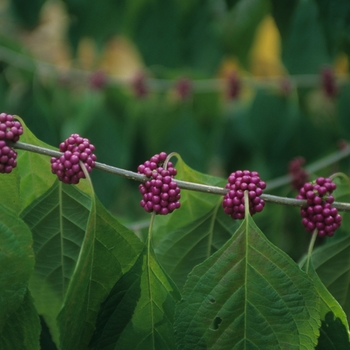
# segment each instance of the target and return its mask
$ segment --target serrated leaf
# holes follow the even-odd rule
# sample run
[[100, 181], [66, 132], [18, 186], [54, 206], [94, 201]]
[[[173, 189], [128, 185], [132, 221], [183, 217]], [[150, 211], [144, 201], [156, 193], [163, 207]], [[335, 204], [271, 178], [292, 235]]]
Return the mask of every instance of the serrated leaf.
[[7, 319], [21, 304], [26, 293], [28, 281], [33, 270], [34, 264], [34, 255], [32, 247], [32, 240], [31, 233], [25, 223], [20, 219], [16, 213], [0, 204], [0, 332], [8, 320]]
[[[65, 341], [70, 342], [72, 337], [78, 339], [84, 344], [88, 343], [94, 329], [94, 324], [100, 304], [121, 275], [131, 267], [142, 249], [143, 245], [133, 233], [124, 227], [97, 201], [97, 211], [91, 212], [92, 200], [94, 196], [86, 194], [87, 190], [84, 184], [78, 186], [85, 188], [85, 192], [80, 191], [76, 186], [63, 184], [57, 180], [50, 189], [30, 205], [22, 214], [23, 218], [32, 230], [34, 241], [34, 249], [36, 256], [36, 264], [34, 273], [30, 281], [30, 287], [39, 313], [43, 315], [49, 327], [54, 340], [58, 344], [59, 332], [55, 321], [64, 303], [65, 309], [62, 314], [73, 312], [78, 313], [75, 306], [69, 309], [68, 305], [72, 302], [84, 309], [84, 314], [76, 325], [80, 327], [74, 332], [67, 328], [70, 323], [66, 320], [65, 316], [61, 316], [61, 325], [63, 334], [70, 333], [65, 336]], [[76, 291], [80, 289], [80, 284], [89, 288], [80, 295], [76, 295]], [[90, 235], [87, 248], [83, 244], [87, 231]], [[82, 297], [85, 292], [89, 292], [86, 300]], [[71, 289], [70, 296], [67, 296], [67, 289]], [[80, 260], [82, 265], [78, 269], [77, 264]]]
[[[239, 226], [239, 222], [231, 219], [221, 208], [222, 196], [191, 191], [181, 190], [181, 209], [174, 211], [171, 215], [165, 216], [157, 216], [155, 220], [155, 227], [153, 235], [156, 241], [155, 250], [160, 262], [170, 276], [180, 289], [184, 284], [187, 276], [194, 266], [203, 261], [216, 251], [231, 237], [231, 233]], [[178, 172], [177, 178], [191, 182], [224, 187], [226, 181], [220, 178], [199, 173], [188, 167], [180, 158], [176, 165]]]
[[176, 308], [175, 319], [176, 340], [179, 348], [188, 349], [313, 349], [317, 342], [319, 322], [318, 295], [310, 278], [284, 253], [267, 240], [249, 216], [241, 225], [229, 241], [214, 254], [192, 271], [185, 285], [182, 299]]
[[78, 258], [83, 240], [91, 206], [91, 200], [87, 195], [80, 191], [74, 186], [67, 185], [56, 180], [52, 187], [23, 211], [21, 216], [31, 230], [34, 242], [33, 246], [35, 255], [35, 269], [30, 281], [29, 286], [39, 313], [45, 316], [46, 321], [50, 327], [53, 336], [56, 342], [58, 337], [55, 320], [63, 302], [73, 272]]
[[73, 275], [69, 290], [65, 298], [64, 307], [59, 314], [58, 321], [61, 331], [61, 345], [62, 349], [78, 347], [80, 349], [86, 349], [95, 329], [95, 323], [100, 306], [114, 285], [124, 273], [130, 269], [141, 252], [143, 245], [137, 237], [129, 230], [123, 226], [104, 208], [100, 202], [96, 200], [96, 219], [92, 218], [93, 210], [91, 211], [87, 231], [91, 236], [84, 240], [84, 246], [81, 251], [80, 261]]
[[89, 306], [92, 295], [90, 290], [91, 286], [93, 271], [93, 264], [96, 228], [96, 207], [95, 196], [91, 192], [91, 206], [84, 234], [83, 240], [81, 244], [78, 256], [76, 256], [76, 263], [72, 272], [71, 280], [68, 286], [67, 291], [64, 297], [64, 304], [57, 318], [57, 322], [60, 333], [60, 345], [61, 349], [79, 348], [82, 349], [81, 340], [85, 326], [85, 322], [88, 318]]
[[347, 236], [341, 239], [334, 240], [314, 250], [311, 257], [314, 268], [322, 282], [332, 295], [336, 299], [347, 315], [349, 322], [350, 308], [350, 281], [350, 236]]
[[92, 349], [138, 349], [142, 350], [155, 349], [176, 349], [173, 331], [173, 317], [176, 302], [180, 299], [180, 295], [175, 285], [159, 264], [151, 246], [147, 244], [132, 269], [117, 282], [106, 300], [102, 305], [97, 321], [97, 328], [91, 343]]
[[28, 290], [27, 290], [23, 300], [18, 306], [17, 310], [10, 315], [2, 331], [0, 339], [0, 348], [3, 350], [26, 349], [35, 350], [40, 350], [39, 338], [41, 329], [39, 317], [34, 306], [33, 300]]

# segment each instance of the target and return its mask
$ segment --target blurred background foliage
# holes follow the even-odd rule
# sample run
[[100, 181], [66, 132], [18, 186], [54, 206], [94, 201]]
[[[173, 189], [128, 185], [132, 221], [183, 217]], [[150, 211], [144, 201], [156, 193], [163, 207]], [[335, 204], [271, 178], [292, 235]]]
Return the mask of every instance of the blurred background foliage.
[[[84, 1], [80, 0], [0, 0], [0, 97], [1, 111], [21, 116], [36, 136], [47, 143], [56, 146], [71, 133], [75, 132], [89, 138], [96, 147], [96, 154], [100, 162], [135, 171], [138, 165], [156, 153], [177, 151], [189, 166], [199, 171], [224, 177], [238, 169], [258, 170], [264, 180], [269, 180], [287, 173], [289, 161], [296, 156], [302, 156], [310, 163], [336, 151], [340, 140], [350, 140], [350, 89], [348, 77], [350, 46], [350, 2], [346, 0], [131, 0]], [[125, 223], [138, 221], [148, 217], [139, 206], [138, 184], [95, 170], [92, 175], [96, 192], [103, 203]], [[287, 208], [271, 205], [257, 220], [261, 228], [274, 243], [291, 252], [305, 237], [296, 208]], [[317, 174], [327, 176], [336, 170], [348, 171], [349, 161], [345, 160]], [[287, 197], [297, 195], [289, 186], [273, 192]]]

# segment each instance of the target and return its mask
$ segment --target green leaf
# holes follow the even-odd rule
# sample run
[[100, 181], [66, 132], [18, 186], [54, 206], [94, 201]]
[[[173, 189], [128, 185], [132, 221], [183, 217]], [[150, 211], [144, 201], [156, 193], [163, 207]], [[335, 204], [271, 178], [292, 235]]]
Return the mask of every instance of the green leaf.
[[347, 315], [349, 322], [350, 308], [350, 281], [350, 237], [348, 234], [346, 237], [339, 239], [335, 239], [322, 246], [317, 248], [313, 251], [311, 259], [316, 272], [323, 283], [341, 306]]
[[45, 0], [33, 0], [30, 7], [25, 6], [27, 5], [26, 1], [22, 0], [15, 0], [11, 2], [12, 10], [16, 16], [18, 21], [21, 23], [21, 26], [29, 28], [34, 28], [38, 23], [40, 19], [41, 8], [45, 1]]
[[320, 335], [316, 349], [323, 349], [327, 350], [334, 349], [350, 349], [349, 335], [348, 331], [349, 327], [345, 313], [339, 304], [329, 292], [319, 278], [313, 267], [312, 262], [309, 267], [309, 275], [312, 279], [320, 299], [320, 318], [321, 320]]
[[41, 329], [40, 322], [37, 312], [34, 306], [33, 300], [28, 290], [27, 290], [23, 300], [15, 312], [10, 315], [2, 331], [0, 339], [0, 347], [2, 350], [25, 349], [35, 350], [40, 349], [39, 338]]
[[[188, 274], [192, 268], [203, 261], [216, 251], [231, 237], [231, 233], [238, 227], [239, 222], [232, 219], [224, 213], [221, 207], [222, 197], [210, 194], [200, 192], [181, 190], [181, 208], [170, 215], [156, 217], [153, 235], [155, 239], [155, 249], [160, 262], [170, 276], [180, 288], [184, 285]], [[199, 173], [188, 167], [180, 158], [176, 165], [178, 172], [177, 178], [188, 181], [197, 183], [224, 187], [226, 181], [220, 178]]]
[[77, 347], [82, 349], [81, 345], [77, 346], [80, 342], [85, 325], [85, 321], [88, 317], [90, 300], [93, 296], [90, 289], [93, 277], [93, 268], [94, 248], [96, 229], [96, 204], [95, 197], [92, 192], [91, 203], [91, 208], [89, 214], [88, 220], [84, 234], [84, 238], [81, 244], [79, 254], [76, 258], [75, 268], [72, 272], [72, 279], [68, 286], [64, 301], [64, 305], [57, 318], [60, 335], [60, 348], [67, 349]]
[[349, 27], [350, 5], [349, 1], [345, 0], [339, 0], [335, 2], [327, 0], [316, 0], [319, 10], [322, 26], [324, 30], [327, 41], [327, 45], [329, 52], [333, 57], [342, 49], [342, 45], [346, 36], [346, 32], [349, 32]]
[[[179, 63], [180, 56], [179, 49], [178, 29], [179, 19], [179, 13], [177, 3], [171, 0], [148, 0], [146, 6], [141, 6], [141, 9], [133, 19], [133, 27], [129, 27], [129, 33], [140, 51], [143, 59], [147, 66], [155, 65], [159, 65], [167, 67], [176, 67]], [[153, 40], [157, 36], [157, 41]], [[135, 6], [131, 3], [130, 7]]]
[[25, 223], [20, 219], [16, 213], [0, 204], [0, 332], [7, 322], [7, 318], [18, 309], [26, 294], [28, 281], [33, 270], [34, 264], [34, 255], [32, 247], [32, 240], [31, 233]]
[[61, 329], [61, 345], [63, 349], [75, 349], [79, 344], [79, 349], [86, 349], [95, 328], [95, 323], [101, 303], [105, 300], [114, 285], [124, 273], [130, 269], [134, 264], [142, 249], [143, 245], [137, 237], [129, 230], [120, 224], [102, 205], [99, 201], [96, 201], [96, 225], [91, 215], [88, 229], [92, 230], [95, 224], [95, 239], [94, 243], [89, 236], [81, 252], [80, 263], [77, 267], [71, 282], [70, 288], [67, 294], [65, 304], [59, 315], [58, 321]]
[[[43, 315], [49, 327], [54, 340], [58, 344], [59, 332], [55, 321], [64, 303], [65, 307], [62, 313], [60, 326], [67, 342], [71, 341], [71, 337], [78, 339], [87, 345], [94, 329], [94, 324], [100, 304], [121, 275], [131, 267], [139, 254], [143, 245], [135, 235], [124, 227], [97, 201], [97, 211], [91, 209], [93, 197], [79, 190], [77, 186], [63, 184], [57, 180], [51, 188], [33, 203], [22, 213], [22, 217], [32, 230], [36, 257], [36, 263], [35, 270], [30, 281], [30, 288], [33, 295], [38, 312]], [[70, 324], [66, 318], [70, 312], [74, 312], [81, 317], [77, 323], [69, 329]], [[77, 311], [78, 306], [88, 310], [88, 314], [80, 315]], [[76, 295], [87, 284], [87, 289], [84, 293]], [[88, 293], [88, 299], [82, 297], [85, 292]], [[75, 303], [74, 307], [68, 308], [71, 302]], [[83, 244], [85, 237], [90, 238]], [[80, 187], [87, 186], [82, 183]], [[69, 288], [69, 296], [66, 294]], [[84, 338], [81, 332], [85, 332]], [[72, 332], [75, 327], [79, 328]]]
[[286, 39], [282, 42], [283, 51], [282, 55], [283, 61], [290, 74], [307, 74], [318, 73], [321, 66], [330, 62], [330, 57], [327, 51], [326, 42], [319, 20], [319, 15], [317, 6], [314, 1], [300, 1], [294, 12]]
[[333, 312], [328, 312], [325, 316], [325, 320], [322, 320], [322, 325], [320, 331], [320, 335], [318, 343], [315, 349], [320, 350], [346, 350], [350, 349], [349, 334], [348, 329], [344, 325], [339, 318], [335, 318]]
[[240, 60], [247, 64], [248, 62], [248, 54], [255, 36], [256, 29], [260, 22], [270, 10], [270, 2], [265, 0], [239, 0], [231, 10], [228, 13], [227, 17], [223, 23], [223, 37], [224, 43], [228, 52], [233, 53], [238, 56]]
[[0, 194], [1, 192], [0, 201], [1, 204], [17, 213], [21, 211], [20, 185], [20, 177], [18, 172], [18, 168], [14, 168], [11, 173], [7, 174], [0, 174]]
[[[51, 187], [57, 177], [52, 174], [50, 166], [50, 157], [32, 152], [22, 150], [18, 150], [18, 164], [17, 166], [20, 177], [20, 190], [22, 201], [22, 209], [27, 207], [32, 201], [43, 194]], [[34, 145], [56, 150], [55, 148], [37, 139], [26, 126], [22, 119], [16, 116], [17, 119], [21, 122], [24, 131], [20, 141]]]
[[175, 316], [175, 325], [177, 345], [182, 349], [288, 349], [313, 349], [317, 342], [319, 322], [319, 299], [312, 281], [287, 255], [268, 241], [249, 216], [231, 238], [222, 248], [193, 270], [189, 276], [184, 288], [182, 300], [177, 306]]
[[64, 184], [56, 180], [52, 187], [22, 212], [22, 217], [32, 231], [34, 242], [33, 246], [36, 260], [35, 269], [29, 284], [38, 312], [44, 316], [52, 332], [53, 337], [57, 342], [56, 317], [62, 304], [76, 264], [84, 237], [91, 204], [91, 200], [87, 195], [80, 191], [74, 186]]
[[176, 302], [181, 298], [177, 288], [158, 262], [150, 244], [146, 245], [132, 269], [117, 282], [106, 300], [102, 305], [97, 321], [97, 328], [90, 346], [94, 349], [140, 349], [144, 350], [153, 349], [176, 349], [173, 331], [173, 318]]
[[61, 348], [65, 349], [77, 347], [82, 350], [86, 348], [95, 329], [95, 323], [100, 306], [118, 279], [132, 267], [143, 246], [139, 239], [129, 230], [123, 226], [95, 199], [97, 208], [93, 207], [90, 214], [83, 245], [82, 245], [78, 261], [66, 295], [63, 308], [57, 318], [61, 333]]

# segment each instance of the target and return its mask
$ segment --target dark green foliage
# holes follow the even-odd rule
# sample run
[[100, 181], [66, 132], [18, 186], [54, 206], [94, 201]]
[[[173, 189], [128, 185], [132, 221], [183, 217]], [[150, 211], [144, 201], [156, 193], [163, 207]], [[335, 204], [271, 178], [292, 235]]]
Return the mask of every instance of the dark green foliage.
[[283, 43], [283, 50], [282, 55], [283, 61], [290, 74], [318, 74], [322, 66], [331, 62], [331, 58], [327, 51], [326, 40], [323, 33], [319, 19], [319, 11], [317, 5], [312, 1], [308, 1], [306, 2], [300, 1], [294, 12], [293, 18], [291, 20], [291, 25]]
[[[264, 193], [292, 197], [297, 195], [288, 184], [277, 188], [273, 186], [275, 178], [286, 174], [289, 161], [296, 156], [305, 156], [307, 166], [337, 151], [339, 139], [350, 140], [350, 87], [347, 75], [350, 50], [350, 6], [347, 0], [269, 0], [117, 0], [100, 1], [64, 0], [68, 29], [66, 41], [70, 67], [79, 69], [62, 76], [61, 71], [42, 63], [38, 52], [50, 47], [45, 43], [26, 45], [48, 23], [38, 23], [45, 1], [12, 0], [10, 12], [1, 12], [0, 55], [0, 111], [21, 116], [25, 122], [21, 142], [57, 150], [58, 144], [73, 132], [89, 138], [100, 162], [133, 171], [153, 154], [177, 152], [182, 156], [173, 162], [178, 170], [177, 179], [224, 188], [227, 175], [239, 169], [256, 170], [268, 185]], [[308, 274], [295, 263], [306, 253], [310, 235], [304, 231], [297, 208], [267, 203], [262, 212], [241, 222], [233, 220], [223, 212], [221, 196], [186, 190], [181, 190], [181, 207], [169, 216], [155, 216], [152, 230], [147, 231], [150, 217], [139, 205], [138, 183], [95, 169], [91, 174], [93, 186], [84, 179], [77, 187], [60, 184], [50, 169], [50, 158], [36, 153], [18, 150], [18, 165], [12, 173], [0, 177], [0, 349], [6, 349], [151, 349], [239, 349], [243, 348], [274, 349], [349, 349], [350, 214], [342, 211], [343, 223], [332, 240], [317, 239]], [[147, 72], [147, 95], [141, 98], [135, 96], [129, 79], [121, 82], [108, 74], [117, 71], [131, 79], [140, 70]], [[330, 97], [325, 94], [319, 73], [326, 64], [336, 71], [338, 92]], [[130, 40], [137, 52], [136, 56], [121, 49], [122, 64], [108, 50], [109, 39]], [[349, 174], [348, 158], [310, 173], [311, 179], [340, 171]], [[90, 55], [80, 46], [84, 38], [91, 39], [97, 50], [86, 75], [78, 70], [86, 68], [80, 63]], [[88, 75], [99, 68], [107, 73], [107, 85], [97, 89], [91, 87]], [[349, 181], [337, 180], [336, 201], [350, 202]], [[234, 70], [241, 85], [239, 94], [228, 98], [227, 78]], [[175, 87], [179, 78], [187, 78], [193, 89], [186, 99], [180, 99]], [[269, 40], [277, 40], [274, 49], [270, 53]]]
[[28, 2], [25, 0], [11, 0], [10, 3], [13, 9], [14, 13], [17, 18], [18, 22], [23, 26], [31, 29], [37, 25], [39, 21], [41, 9], [46, 0], [34, 0], [30, 1], [30, 6], [28, 6]]

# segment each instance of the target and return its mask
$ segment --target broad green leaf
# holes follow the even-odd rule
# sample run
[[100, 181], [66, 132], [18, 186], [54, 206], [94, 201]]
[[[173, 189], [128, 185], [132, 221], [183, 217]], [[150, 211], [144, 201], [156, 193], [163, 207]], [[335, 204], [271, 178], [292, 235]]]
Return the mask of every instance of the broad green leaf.
[[[86, 318], [82, 317], [77, 324], [84, 329], [86, 339], [82, 337], [81, 329], [71, 332], [69, 336], [82, 338], [82, 342], [88, 343], [93, 331], [95, 318], [101, 303], [120, 276], [130, 268], [142, 249], [142, 244], [135, 235], [120, 224], [101, 204], [97, 202], [97, 213], [91, 214], [91, 196], [79, 190], [76, 186], [63, 184], [57, 180], [50, 189], [28, 207], [22, 214], [23, 218], [31, 228], [34, 240], [34, 249], [36, 256], [36, 264], [34, 273], [30, 281], [30, 286], [39, 314], [43, 315], [57, 345], [59, 336], [56, 322], [56, 318], [65, 303], [67, 312], [72, 312], [75, 308], [67, 309], [67, 305], [71, 302], [87, 302], [84, 306], [89, 312]], [[80, 282], [82, 286], [89, 284], [89, 292], [88, 301], [83, 299], [82, 295], [75, 296], [75, 289], [80, 287]], [[90, 235], [88, 248], [82, 247], [87, 231]], [[70, 297], [66, 296], [68, 288], [71, 290]], [[79, 260], [83, 265], [76, 267]], [[87, 187], [81, 183], [80, 187]], [[96, 224], [93, 223], [96, 215]], [[93, 254], [89, 254], [92, 248]], [[67, 342], [71, 339], [67, 336]]]
[[[56, 178], [56, 176], [52, 174], [50, 166], [50, 157], [32, 152], [22, 150], [18, 150], [18, 164], [17, 166], [20, 177], [20, 190], [22, 202], [22, 209], [26, 208], [32, 201], [46, 192], [53, 184]], [[33, 145], [53, 149], [53, 147], [37, 139], [26, 126], [23, 120], [16, 116], [16, 117], [22, 124], [24, 132], [19, 141]]]
[[313, 349], [317, 342], [319, 322], [319, 299], [315, 288], [310, 278], [284, 253], [268, 241], [249, 216], [241, 225], [229, 241], [215, 253], [191, 272], [185, 285], [181, 302], [177, 306], [175, 316], [175, 326], [177, 346], [181, 349]]
[[46, 321], [51, 329], [53, 337], [57, 342], [56, 324], [55, 320], [63, 302], [72, 275], [74, 271], [84, 237], [91, 204], [91, 200], [87, 195], [80, 191], [74, 186], [67, 185], [56, 180], [52, 187], [23, 211], [22, 217], [32, 231], [34, 242], [33, 246], [35, 255], [35, 269], [29, 284], [38, 312], [44, 316]]
[[320, 299], [320, 318], [321, 320], [320, 335], [316, 349], [323, 349], [328, 350], [332, 349], [337, 350], [350, 348], [349, 335], [348, 331], [349, 327], [346, 315], [339, 304], [329, 292], [319, 278], [311, 263], [308, 271], [309, 275], [312, 279]]
[[142, 249], [143, 245], [134, 234], [119, 223], [102, 205], [96, 198], [96, 210], [93, 206], [91, 211], [84, 241], [80, 253], [79, 259], [66, 295], [63, 308], [57, 318], [61, 333], [61, 349], [75, 348], [79, 343], [78, 349], [86, 348], [95, 329], [95, 323], [100, 306], [118, 279], [132, 267]]
[[290, 22], [288, 34], [282, 44], [283, 50], [282, 56], [284, 63], [290, 74], [307, 74], [318, 73], [321, 66], [330, 62], [330, 57], [327, 52], [326, 41], [319, 20], [319, 15], [317, 6], [315, 1], [299, 1], [299, 2], [294, 11], [293, 17]]
[[350, 295], [349, 291], [350, 283], [350, 237], [348, 234], [346, 237], [333, 240], [322, 246], [315, 249], [312, 254], [312, 261], [316, 272], [323, 283], [341, 306], [347, 315], [349, 322], [350, 308]]
[[79, 253], [76, 259], [75, 267], [71, 277], [72, 279], [68, 286], [64, 299], [64, 304], [57, 318], [58, 326], [60, 333], [60, 345], [61, 349], [82, 348], [80, 344], [85, 325], [84, 321], [88, 319], [89, 308], [90, 300], [93, 296], [91, 292], [91, 285], [93, 277], [93, 265], [96, 228], [96, 199], [91, 188], [91, 208], [89, 214], [88, 221], [85, 230], [83, 240], [81, 244]]
[[219, 203], [206, 214], [193, 221], [192, 223], [177, 229], [167, 231], [167, 235], [161, 241], [156, 251], [158, 257], [164, 268], [180, 289], [182, 288], [186, 280], [188, 273], [198, 264], [202, 262], [221, 247], [231, 236], [230, 233], [237, 226], [237, 222], [228, 217], [221, 208], [221, 203]]
[[11, 314], [15, 312], [22, 302], [27, 290], [28, 281], [33, 270], [34, 264], [34, 255], [32, 247], [32, 236], [26, 224], [20, 219], [16, 213], [0, 204], [0, 333]]
[[3, 350], [26, 349], [35, 350], [40, 350], [39, 338], [41, 329], [40, 325], [40, 321], [31, 296], [28, 289], [27, 290], [21, 303], [19, 303], [17, 310], [14, 312], [7, 318], [6, 323], [2, 331], [0, 338], [0, 348]]
[[101, 310], [98, 316], [96, 330], [90, 345], [92, 349], [138, 349], [142, 350], [155, 349], [163, 350], [168, 349], [176, 349], [173, 331], [173, 318], [176, 302], [181, 298], [177, 288], [158, 262], [150, 244], [147, 244], [134, 265], [115, 285], [105, 302], [101, 305]]
[[16, 213], [19, 213], [21, 210], [20, 186], [20, 179], [17, 167], [9, 174], [0, 174], [0, 192], [1, 194], [0, 199], [0, 203], [6, 207], [12, 210]]
[[[187, 276], [194, 266], [202, 262], [221, 247], [231, 236], [231, 233], [238, 227], [239, 222], [232, 219], [224, 213], [221, 206], [222, 200], [222, 196], [186, 190], [181, 190], [181, 209], [174, 211], [171, 215], [165, 216], [157, 216], [155, 220], [155, 228], [153, 234], [155, 238], [155, 250], [160, 262], [170, 276], [181, 289], [185, 281]], [[226, 181], [216, 177], [203, 174], [190, 169], [180, 158], [176, 165], [178, 172], [177, 178], [191, 182], [224, 187]]]
[[324, 0], [316, 0], [319, 10], [321, 21], [320, 21], [324, 30], [326, 41], [327, 39], [327, 47], [329, 52], [333, 57], [342, 49], [342, 45], [345, 40], [345, 33], [348, 32], [349, 33], [348, 17], [350, 13], [350, 5], [349, 1], [345, 0], [339, 0], [336, 2]]
[[270, 2], [265, 0], [239, 0], [231, 10], [228, 13], [227, 17], [223, 23], [223, 40], [227, 51], [238, 56], [241, 61], [248, 64], [248, 54], [253, 41], [255, 37], [255, 33], [258, 25], [268, 12], [270, 6]]

